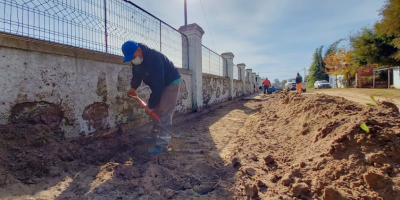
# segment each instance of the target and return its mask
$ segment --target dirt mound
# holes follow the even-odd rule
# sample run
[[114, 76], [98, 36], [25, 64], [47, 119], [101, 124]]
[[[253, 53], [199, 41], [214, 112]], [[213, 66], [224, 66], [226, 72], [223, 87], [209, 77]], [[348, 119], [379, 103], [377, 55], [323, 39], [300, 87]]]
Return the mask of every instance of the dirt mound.
[[[91, 137], [85, 137], [68, 140], [63, 139], [60, 135], [53, 132], [51, 126], [42, 124], [37, 124], [33, 125], [27, 124], [14, 124], [10, 125], [0, 125], [0, 186], [12, 183], [16, 181], [20, 181], [25, 184], [35, 184], [43, 177], [53, 177], [60, 176], [61, 173], [69, 170], [73, 171], [83, 166], [90, 165], [100, 165], [112, 161], [124, 162], [126, 158], [126, 154], [134, 150], [128, 145], [132, 145], [135, 138], [124, 135], [116, 135], [116, 133], [102, 137], [95, 138]], [[124, 153], [123, 155], [118, 153]]]
[[[400, 198], [400, 121], [398, 109], [395, 105], [388, 102], [382, 102], [379, 106], [369, 107], [357, 104], [343, 98], [317, 94], [308, 96], [285, 93], [279, 93], [274, 95], [269, 95], [264, 101], [251, 103], [260, 109], [258, 113], [254, 114], [246, 120], [245, 129], [236, 138], [237, 150], [233, 152], [231, 157], [233, 165], [239, 167], [238, 178], [235, 188], [235, 194], [239, 199], [246, 195], [254, 198], [259, 197], [263, 199], [320, 199], [329, 200], [352, 199], [376, 199], [395, 200]], [[364, 123], [369, 127], [369, 133], [360, 127]]]

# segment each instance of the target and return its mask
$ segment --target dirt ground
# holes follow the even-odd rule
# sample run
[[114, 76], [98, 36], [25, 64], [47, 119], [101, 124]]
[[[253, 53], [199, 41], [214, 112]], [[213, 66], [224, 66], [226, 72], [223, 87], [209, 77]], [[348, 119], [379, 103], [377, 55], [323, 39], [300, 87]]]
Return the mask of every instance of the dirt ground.
[[[0, 199], [119, 199], [266, 199], [320, 199], [329, 200], [352, 199], [382, 199], [397, 200], [400, 195], [400, 122], [398, 108], [391, 103], [385, 102], [378, 106], [370, 107], [340, 98], [322, 94], [306, 95], [298, 95], [290, 93], [278, 93], [271, 95], [260, 95], [257, 100], [237, 100], [196, 113], [180, 117], [175, 125], [184, 132], [181, 137], [172, 139], [169, 152], [154, 156], [148, 156], [147, 152], [154, 144], [145, 142], [144, 138], [149, 131], [147, 127], [137, 130], [100, 136], [91, 136], [65, 140], [48, 125], [27, 119], [28, 124], [16, 124], [0, 127]], [[364, 123], [369, 127], [369, 134], [359, 127]]]
[[373, 95], [376, 100], [385, 101], [390, 101], [397, 105], [399, 108], [400, 106], [400, 89], [366, 89], [352, 88], [350, 89], [308, 89], [306, 94], [312, 94], [319, 93], [326, 94], [334, 96], [339, 96], [365, 105], [367, 103], [373, 103], [369, 95]]
[[245, 101], [237, 101], [223, 106], [218, 106], [201, 114], [192, 114], [190, 121], [182, 120], [176, 126], [182, 130], [183, 134], [180, 138], [173, 138], [168, 153], [155, 156], [148, 156], [147, 152], [154, 144], [145, 142], [144, 137], [150, 132], [148, 128], [122, 133], [118, 133], [101, 137], [86, 137], [69, 140], [63, 140], [56, 137], [46, 125], [36, 124], [13, 125], [0, 127], [0, 156], [1, 160], [0, 177], [0, 199], [119, 199], [221, 199], [233, 199], [232, 189], [235, 180], [231, 175], [236, 173], [237, 169], [231, 166], [231, 158], [227, 156], [232, 150], [231, 139], [243, 126], [248, 116], [256, 111], [249, 106], [244, 105]]

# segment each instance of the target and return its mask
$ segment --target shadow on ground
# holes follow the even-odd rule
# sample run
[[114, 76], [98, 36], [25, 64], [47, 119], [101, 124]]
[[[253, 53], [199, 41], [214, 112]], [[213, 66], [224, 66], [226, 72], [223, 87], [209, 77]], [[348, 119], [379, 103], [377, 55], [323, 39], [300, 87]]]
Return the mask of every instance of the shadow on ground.
[[[182, 120], [175, 125], [184, 132], [180, 138], [173, 138], [168, 152], [154, 156], [149, 156], [147, 152], [154, 144], [145, 142], [143, 138], [147, 135], [148, 129], [135, 130], [125, 133], [116, 133], [99, 137], [86, 137], [67, 140], [49, 139], [37, 146], [25, 143], [14, 146], [8, 146], [0, 151], [0, 155], [8, 161], [1, 162], [0, 189], [0, 199], [148, 199], [234, 199], [231, 188], [235, 181], [233, 175], [237, 169], [232, 166], [230, 161], [223, 158], [229, 151], [228, 147], [233, 135], [242, 127], [247, 116], [256, 111], [243, 105], [247, 101], [236, 101], [222, 106], [217, 106], [202, 114], [191, 114], [188, 120]], [[9, 128], [3, 128], [2, 130], [12, 135], [13, 131]], [[37, 129], [27, 128], [26, 135]]]

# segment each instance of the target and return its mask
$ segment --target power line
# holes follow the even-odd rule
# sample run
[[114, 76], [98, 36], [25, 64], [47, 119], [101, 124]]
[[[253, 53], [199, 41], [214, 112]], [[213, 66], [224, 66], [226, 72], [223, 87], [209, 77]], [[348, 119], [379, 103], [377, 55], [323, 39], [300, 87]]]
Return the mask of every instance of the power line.
[[203, 7], [202, 2], [203, 1], [199, 0], [202, 8], [203, 14], [204, 16], [209, 30], [213, 45], [216, 52], [217, 52], [213, 38], [210, 27], [209, 26], [207, 18], [205, 14], [204, 8]]

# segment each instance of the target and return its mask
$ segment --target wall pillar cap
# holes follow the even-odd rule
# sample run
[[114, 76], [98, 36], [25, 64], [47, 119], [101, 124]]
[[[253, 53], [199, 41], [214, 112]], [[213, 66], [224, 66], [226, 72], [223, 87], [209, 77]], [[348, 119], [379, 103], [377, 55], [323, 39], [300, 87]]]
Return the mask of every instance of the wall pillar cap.
[[190, 35], [194, 34], [200, 36], [198, 37], [202, 37], [204, 33], [204, 31], [200, 26], [195, 23], [191, 24], [185, 26], [181, 26], [179, 29], [180, 32], [182, 32], [186, 35]]
[[247, 66], [243, 63], [241, 63], [237, 64], [238, 67], [245, 68]]
[[226, 59], [233, 59], [234, 58], [234, 54], [230, 52], [224, 52], [226, 53], [222, 53], [221, 56]]

